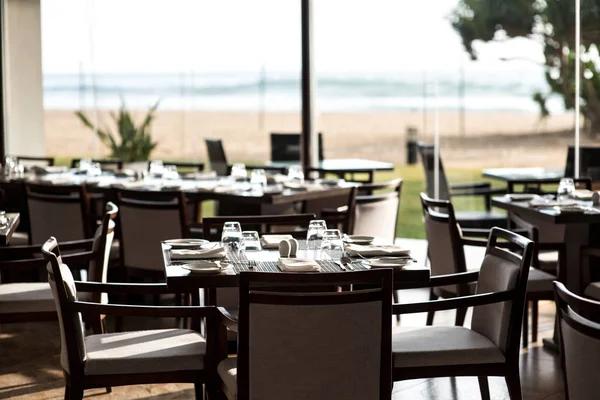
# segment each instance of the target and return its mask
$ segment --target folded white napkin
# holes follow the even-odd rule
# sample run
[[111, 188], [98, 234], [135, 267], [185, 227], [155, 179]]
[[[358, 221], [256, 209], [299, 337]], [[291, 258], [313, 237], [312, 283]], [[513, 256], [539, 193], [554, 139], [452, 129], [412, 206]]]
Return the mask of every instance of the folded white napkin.
[[179, 260], [202, 259], [207, 259], [226, 258], [226, 253], [224, 247], [215, 247], [217, 248], [205, 249], [170, 249], [170, 255], [172, 260]]
[[279, 258], [278, 265], [281, 270], [285, 272], [320, 272], [321, 268], [317, 262], [311, 259], [287, 258]]
[[348, 244], [345, 248], [347, 253], [351, 256], [361, 255], [366, 257], [373, 256], [406, 256], [410, 255], [410, 249], [408, 249], [393, 245], [366, 245]]
[[288, 240], [293, 238], [292, 235], [287, 234], [281, 235], [271, 234], [269, 235], [263, 235], [261, 238], [261, 243], [263, 248], [266, 249], [278, 249], [280, 241]]

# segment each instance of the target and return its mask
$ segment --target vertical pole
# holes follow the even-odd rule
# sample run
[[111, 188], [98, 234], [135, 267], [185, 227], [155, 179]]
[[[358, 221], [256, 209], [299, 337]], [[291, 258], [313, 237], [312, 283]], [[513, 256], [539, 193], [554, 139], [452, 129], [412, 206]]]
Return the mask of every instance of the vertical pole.
[[4, 32], [3, 30], [6, 25], [4, 19], [4, 0], [0, 0], [0, 163], [3, 163], [6, 155], [6, 126], [4, 96], [5, 92], [4, 81]]
[[316, 84], [315, 79], [313, 64], [312, 27], [312, 0], [301, 0], [301, 27], [302, 49], [302, 124], [301, 147], [301, 161], [305, 176], [309, 175], [310, 168], [316, 165], [318, 159], [317, 154], [317, 144], [314, 121], [314, 97]]
[[581, 46], [580, 40], [581, 32], [580, 27], [581, 23], [580, 18], [580, 0], [576, 0], [575, 3], [575, 48], [575, 151], [574, 149], [575, 155], [575, 177], [579, 179], [580, 173], [580, 76]]
[[439, 90], [437, 76], [434, 81], [434, 127], [433, 126], [434, 134], [434, 196], [436, 200], [439, 199], [439, 195], [440, 193], [439, 189], [440, 167], [440, 147], [439, 138], [440, 134], [439, 113]]

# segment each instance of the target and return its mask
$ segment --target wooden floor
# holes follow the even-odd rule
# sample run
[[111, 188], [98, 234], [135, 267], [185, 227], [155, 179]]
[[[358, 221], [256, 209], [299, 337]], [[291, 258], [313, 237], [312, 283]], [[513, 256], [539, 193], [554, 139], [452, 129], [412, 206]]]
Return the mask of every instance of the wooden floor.
[[[64, 395], [64, 385], [59, 363], [60, 339], [57, 323], [31, 323], [0, 326], [0, 399], [62, 399]], [[521, 354], [521, 382], [524, 400], [564, 400], [562, 376], [557, 355], [543, 348], [541, 344], [542, 338], [552, 336], [555, 306], [553, 302], [541, 302], [539, 342], [531, 344]], [[393, 399], [425, 400], [480, 399], [478, 383], [476, 378], [441, 378], [435, 379], [407, 381], [395, 384]], [[170, 384], [168, 385], [144, 385], [128, 387], [116, 387], [111, 394], [106, 394], [103, 389], [85, 391], [85, 397], [97, 400], [114, 399], [194, 399], [192, 384]], [[173, 321], [163, 319], [154, 321], [135, 319], [126, 321], [126, 329], [148, 329], [173, 326]], [[495, 400], [509, 399], [503, 378], [491, 377], [490, 382], [491, 398]], [[400, 298], [401, 302], [425, 301], [429, 297], [426, 290], [401, 291]], [[425, 314], [402, 316], [401, 325], [406, 326], [425, 326]], [[444, 311], [436, 314], [434, 325], [452, 325], [454, 320], [454, 311]], [[406, 242], [412, 249], [420, 249], [416, 253], [425, 251], [422, 241]], [[419, 259], [425, 256], [414, 254]], [[469, 312], [466, 321], [471, 321]]]

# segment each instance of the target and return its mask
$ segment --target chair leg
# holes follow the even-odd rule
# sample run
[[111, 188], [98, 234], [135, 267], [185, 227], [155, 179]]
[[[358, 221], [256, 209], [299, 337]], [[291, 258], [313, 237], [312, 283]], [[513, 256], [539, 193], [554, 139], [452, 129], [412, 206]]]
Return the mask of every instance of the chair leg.
[[464, 326], [464, 322], [466, 317], [467, 311], [469, 309], [465, 308], [460, 308], [456, 310], [455, 326]]
[[203, 400], [204, 398], [204, 386], [202, 382], [197, 382], [194, 384], [195, 398], [197, 400]]
[[[400, 303], [399, 302], [399, 293], [397, 290], [393, 290], [392, 295], [393, 293], [393, 302], [396, 304]], [[397, 324], [400, 324], [400, 318], [401, 318], [400, 314], [397, 314], [396, 317]]]
[[112, 393], [112, 387], [109, 386], [104, 389], [106, 389], [106, 393], [108, 394]]
[[537, 342], [538, 338], [537, 339], [538, 333], [538, 317], [539, 311], [538, 302], [537, 300], [532, 302], [531, 319], [531, 328], [532, 342]]
[[520, 377], [517, 365], [515, 370], [510, 370], [505, 377], [510, 399], [513, 400], [522, 400], [522, 395], [520, 381]]
[[529, 322], [529, 301], [526, 301], [525, 304], [523, 316], [522, 331], [522, 345], [523, 349], [528, 347], [528, 342], [529, 328], [528, 330]]
[[[429, 311], [427, 314], [427, 319], [426, 324], [427, 326], [431, 326], [433, 323], [435, 311]], [[437, 300], [438, 297], [434, 294], [433, 290], [430, 290], [430, 294], [429, 301], [432, 301]]]
[[[83, 397], [83, 389], [80, 387], [72, 385], [68, 385], [68, 397], [69, 398], [65, 397], [65, 399], [70, 400], [81, 400]], [[64, 395], [67, 396], [67, 392]]]
[[66, 383], [65, 388], [64, 400], [70, 400], [70, 387], [68, 383], [67, 385]]
[[488, 381], [487, 376], [478, 376], [478, 378], [480, 390], [482, 400], [490, 400], [489, 384]]

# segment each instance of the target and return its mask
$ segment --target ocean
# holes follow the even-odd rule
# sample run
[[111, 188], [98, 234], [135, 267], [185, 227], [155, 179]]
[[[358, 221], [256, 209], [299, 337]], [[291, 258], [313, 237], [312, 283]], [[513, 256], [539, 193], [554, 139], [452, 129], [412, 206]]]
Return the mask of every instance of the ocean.
[[[160, 109], [180, 110], [235, 111], [295, 111], [301, 108], [300, 73], [274, 73], [247, 72], [243, 73], [99, 74], [93, 78], [89, 75], [71, 74], [44, 74], [44, 105], [46, 109], [89, 109], [95, 106], [101, 109], [113, 109], [119, 107], [123, 100], [129, 109], [145, 109], [160, 100]], [[317, 81], [317, 110], [325, 112], [373, 112], [419, 111], [436, 107], [443, 111], [450, 111], [464, 109], [468, 111], [517, 111], [531, 113], [539, 113], [539, 107], [532, 99], [532, 94], [539, 90], [546, 91], [547, 87], [542, 72], [524, 74], [513, 71], [493, 71], [463, 72], [464, 80], [461, 85], [461, 72], [429, 74], [421, 71], [407, 71], [398, 73], [358, 74], [319, 74]], [[562, 99], [553, 97], [548, 104], [552, 112], [563, 111]]]

